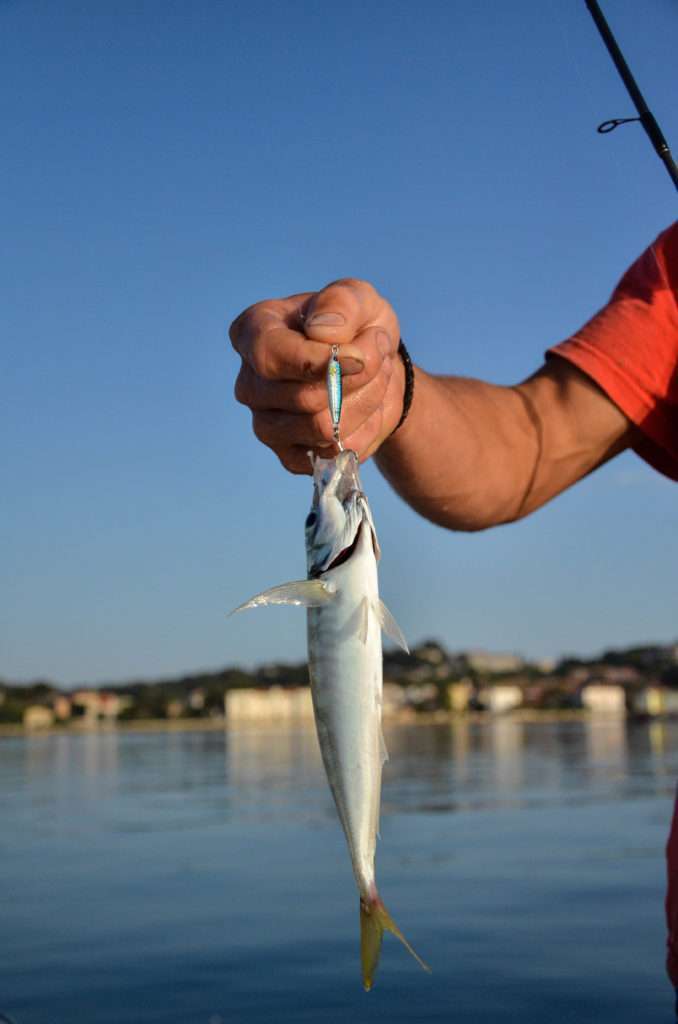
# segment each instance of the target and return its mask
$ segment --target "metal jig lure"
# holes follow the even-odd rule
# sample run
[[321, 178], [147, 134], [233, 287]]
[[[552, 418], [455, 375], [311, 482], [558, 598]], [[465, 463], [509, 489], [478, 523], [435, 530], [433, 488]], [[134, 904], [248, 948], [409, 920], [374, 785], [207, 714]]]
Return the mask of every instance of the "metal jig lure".
[[340, 451], [344, 450], [339, 434], [339, 427], [342, 404], [342, 373], [340, 364], [337, 357], [338, 351], [338, 345], [332, 345], [330, 357], [327, 368], [326, 381], [329, 408], [333, 426], [334, 440]]

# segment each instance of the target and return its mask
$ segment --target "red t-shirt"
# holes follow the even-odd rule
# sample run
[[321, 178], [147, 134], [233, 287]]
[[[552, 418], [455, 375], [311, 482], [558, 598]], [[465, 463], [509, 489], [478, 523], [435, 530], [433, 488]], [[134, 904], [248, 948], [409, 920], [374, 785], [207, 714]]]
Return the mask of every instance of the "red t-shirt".
[[673, 479], [678, 481], [678, 220], [665, 230], [627, 271], [617, 286], [608, 304], [571, 338], [549, 350], [546, 356], [556, 355], [566, 359], [591, 377], [632, 422], [640, 428], [644, 437], [633, 449], [652, 466]]

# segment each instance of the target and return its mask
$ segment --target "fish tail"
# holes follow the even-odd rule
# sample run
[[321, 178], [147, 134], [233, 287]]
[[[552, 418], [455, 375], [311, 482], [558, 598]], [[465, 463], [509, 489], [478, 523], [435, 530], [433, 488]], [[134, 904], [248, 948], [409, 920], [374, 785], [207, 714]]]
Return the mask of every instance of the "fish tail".
[[424, 970], [430, 973], [431, 969], [418, 955], [399, 929], [377, 894], [372, 898], [360, 900], [361, 954], [361, 960], [363, 983], [366, 992], [371, 989], [374, 975], [378, 965], [384, 931], [389, 931], [395, 935]]

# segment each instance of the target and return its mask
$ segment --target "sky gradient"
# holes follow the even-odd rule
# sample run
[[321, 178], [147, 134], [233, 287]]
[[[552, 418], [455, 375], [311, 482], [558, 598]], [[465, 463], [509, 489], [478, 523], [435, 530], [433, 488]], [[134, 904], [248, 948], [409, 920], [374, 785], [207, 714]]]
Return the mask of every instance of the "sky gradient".
[[[296, 609], [269, 609], [227, 621], [225, 611], [263, 588], [304, 574], [303, 523], [310, 500], [309, 481], [288, 475], [251, 433], [249, 413], [231, 398], [238, 362], [226, 338], [229, 321], [254, 300], [315, 288], [344, 275], [368, 278], [395, 304], [412, 358], [427, 369], [513, 384], [537, 368], [547, 347], [564, 338], [601, 306], [626, 266], [675, 216], [675, 191], [637, 124], [598, 137], [597, 123], [634, 112], [583, 3], [541, 2], [351, 2], [336, 6], [307, 2], [0, 2], [3, 148], [0, 323], [3, 580], [0, 613], [0, 677], [16, 680], [48, 677], [70, 685], [305, 657], [305, 615]], [[397, 498], [371, 465], [363, 473], [382, 544], [381, 592], [411, 643], [432, 636], [454, 649], [480, 646], [542, 656], [676, 638], [676, 486], [625, 454], [522, 523], [476, 535], [449, 534], [420, 519]], [[606, 0], [603, 9], [674, 152], [678, 149], [678, 14], [672, 0]]]

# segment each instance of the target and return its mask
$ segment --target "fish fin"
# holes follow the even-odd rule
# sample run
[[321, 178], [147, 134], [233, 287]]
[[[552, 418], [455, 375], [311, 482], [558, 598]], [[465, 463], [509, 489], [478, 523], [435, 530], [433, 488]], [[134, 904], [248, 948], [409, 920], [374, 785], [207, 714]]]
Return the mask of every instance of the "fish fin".
[[389, 931], [398, 937], [405, 947], [424, 970], [430, 973], [431, 969], [418, 955], [409, 943], [391, 917], [380, 898], [376, 895], [372, 900], [360, 899], [361, 953], [361, 960], [363, 984], [366, 991], [371, 990], [374, 975], [377, 969], [384, 930]]
[[406, 640], [396, 621], [382, 600], [378, 600], [378, 604], [372, 606], [374, 610], [383, 631], [399, 646], [408, 654], [410, 653]]
[[326, 604], [332, 600], [336, 593], [336, 585], [319, 580], [315, 579], [290, 582], [273, 587], [253, 597], [246, 602], [232, 610], [229, 615], [248, 609], [260, 606], [278, 604], [311, 607], [318, 607]]
[[367, 642], [369, 623], [370, 604], [367, 597], [364, 597], [361, 603], [360, 610], [360, 620], [359, 638], [364, 646]]
[[366, 644], [367, 640], [369, 624], [369, 613], [370, 605], [368, 600], [365, 596], [355, 607], [346, 624], [346, 633], [351, 636], [357, 635], [362, 644]]
[[380, 759], [382, 765], [389, 760], [388, 750], [387, 749], [383, 733], [383, 728], [380, 727], [379, 733], [380, 747]]

